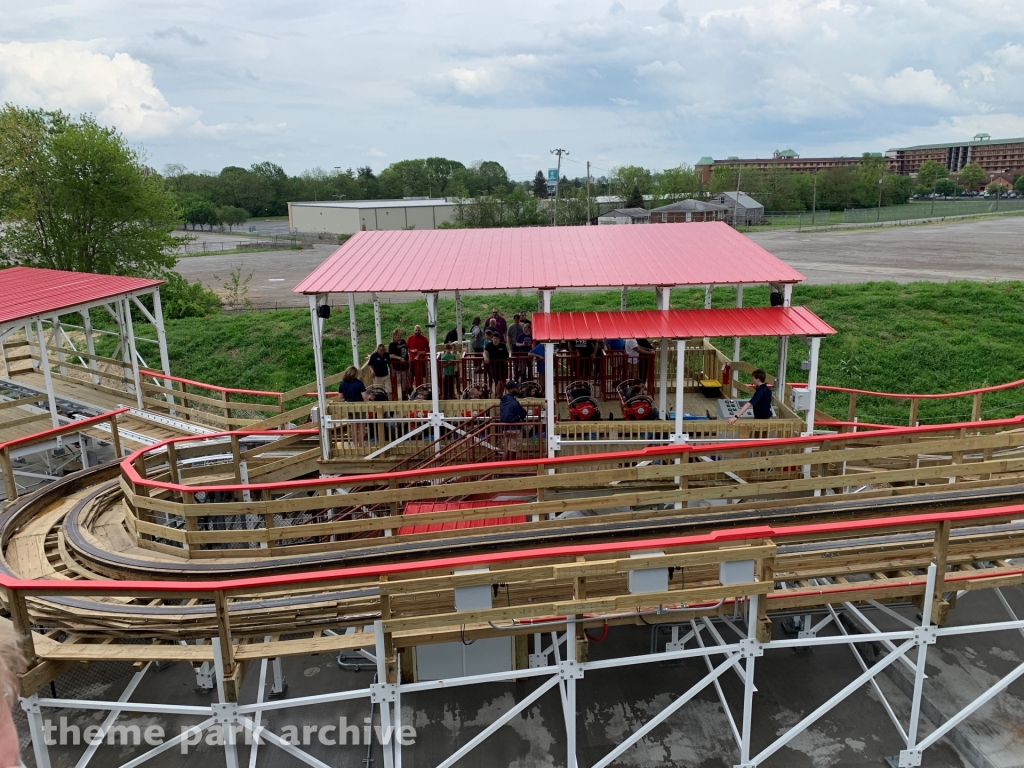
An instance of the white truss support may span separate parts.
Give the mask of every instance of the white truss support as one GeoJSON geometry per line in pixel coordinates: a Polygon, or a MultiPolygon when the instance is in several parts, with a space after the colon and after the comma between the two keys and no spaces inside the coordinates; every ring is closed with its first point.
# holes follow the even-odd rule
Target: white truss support
{"type": "Polygon", "coordinates": [[[740,749],[742,766],[750,763],[753,705],[755,658],[763,652],[756,638],[757,607],[759,595],[751,595],[748,611],[748,624],[747,637],[740,642],[742,647],[745,643],[747,647],[744,653],[746,663],[744,675],[744,699],[743,704],[740,749]]]}
{"type": "Polygon", "coordinates": [[[50,756],[46,742],[44,725],[38,695],[35,694],[22,700],[22,707],[26,714],[28,720],[31,740],[33,747],[34,755],[37,768],[51,768],[50,756]]]}
{"type": "Polygon", "coordinates": [[[276,746],[297,759],[315,768],[333,768],[298,747],[281,738],[269,730],[265,730],[261,727],[256,725],[248,718],[239,718],[239,724],[252,733],[254,743],[260,739],[276,746]]]}
{"type": "MultiPolygon", "coordinates": [[[[722,636],[707,617],[703,617],[702,621],[715,641],[718,646],[724,646],[728,645],[722,636]]],[[[745,672],[743,666],[740,662],[739,655],[733,652],[722,651],[733,659],[733,663],[734,669],[741,682],[745,682],[745,672]]],[[[757,692],[756,685],[753,692],[757,692]]]]}
{"type": "MultiPolygon", "coordinates": [[[[907,739],[907,735],[899,719],[881,690],[881,689],[874,677],[869,681],[872,687],[890,718],[890,719],[900,735],[902,741],[906,743],[907,739]]],[[[867,672],[868,668],[862,657],[858,651],[855,643],[851,641],[849,647],[856,661],[857,661],[863,672],[867,672]]],[[[828,607],[835,617],[835,623],[841,633],[845,636],[849,634],[830,604],[828,607]]]]}
{"type": "Polygon", "coordinates": [[[748,760],[744,765],[758,765],[780,749],[805,730],[829,711],[868,681],[880,673],[913,647],[916,642],[915,638],[910,638],[854,680],[791,728],[778,739],[756,756],[748,760]]]}
{"type": "MultiPolygon", "coordinates": [[[[121,713],[121,709],[112,709],[101,725],[99,733],[95,739],[91,740],[82,756],[74,768],[86,768],[95,753],[102,744],[105,737],[109,730],[121,713]]],[[[141,670],[134,675],[119,698],[118,702],[127,702],[152,664],[146,664],[141,670]]]]}
{"type": "Polygon", "coordinates": [[[621,755],[697,695],[713,681],[726,672],[731,667],[731,660],[727,659],[722,662],[712,671],[671,704],[646,723],[603,758],[592,766],[595,768],[605,768],[610,765],[621,755]]]}
{"type": "MultiPolygon", "coordinates": [[[[855,606],[851,603],[844,603],[844,608],[852,615],[872,634],[877,635],[881,635],[877,641],[887,649],[891,651],[895,649],[895,644],[876,626],[855,606]]],[[[911,671],[916,673],[916,666],[906,658],[902,658],[901,663],[911,671]]]]}
{"type": "Polygon", "coordinates": [[[936,641],[937,635],[930,625],[931,612],[934,594],[934,587],[936,576],[936,566],[933,562],[928,569],[927,585],[923,605],[921,627],[915,633],[914,641],[917,646],[917,661],[915,667],[915,679],[910,720],[908,730],[907,749],[900,753],[900,766],[920,765],[920,751],[917,747],[917,738],[920,721],[928,646],[936,641]],[[934,631],[930,633],[926,632],[930,627],[934,631]]]}
{"type": "MultiPolygon", "coordinates": [[[[566,729],[569,730],[568,715],[568,700],[566,688],[564,680],[559,680],[559,689],[563,711],[566,722],[566,729]]],[[[554,666],[559,668],[562,663],[559,648],[560,643],[557,639],[557,632],[551,632],[552,644],[550,651],[553,655],[554,666]]],[[[569,637],[567,632],[562,639],[566,641],[569,637]]]]}
{"type": "Polygon", "coordinates": [[[215,717],[210,717],[202,722],[191,727],[183,731],[178,735],[157,746],[143,754],[120,766],[120,768],[135,768],[140,765],[158,755],[179,745],[179,744],[197,733],[201,733],[211,726],[215,724],[215,717]]]}
{"type": "Polygon", "coordinates": [[[450,768],[494,733],[531,705],[559,682],[560,678],[557,674],[551,677],[528,696],[518,703],[443,762],[439,764],[436,768],[450,768]]]}
{"type": "MultiPolygon", "coordinates": [[[[996,588],[995,591],[997,597],[1010,617],[1015,621],[1019,621],[1017,616],[1008,603],[1000,588],[996,588]]],[[[1018,630],[1024,638],[1024,628],[1018,630]]]]}
{"type": "MultiPolygon", "coordinates": [[[[393,686],[387,682],[385,641],[382,621],[378,620],[374,622],[375,648],[378,686],[385,691],[393,686]]],[[[379,705],[382,734],[392,733],[392,702],[382,696],[379,705]]],[[[382,744],[385,768],[394,768],[393,744],[397,739],[392,739],[382,744]]]]}
{"type": "MultiPolygon", "coordinates": [[[[257,689],[257,704],[263,703],[265,695],[265,689],[268,665],[268,659],[263,659],[261,662],[259,679],[257,689]]],[[[249,768],[255,768],[260,740],[259,738],[255,738],[256,732],[254,731],[248,764],[249,768]]],[[[258,729],[261,724],[262,718],[262,710],[259,709],[254,712],[253,719],[254,724],[258,729]]],[[[263,642],[270,642],[271,637],[265,637],[263,642]]]]}
{"type": "MultiPolygon", "coordinates": [[[[224,681],[226,676],[223,658],[219,638],[215,637],[211,639],[214,658],[214,668],[216,676],[216,684],[218,699],[220,705],[228,704],[224,681]]],[[[237,745],[231,724],[222,722],[224,747],[225,752],[226,768],[239,768],[237,745]]],[[[217,710],[215,706],[215,718],[217,710]]]]}
{"type": "Polygon", "coordinates": [[[576,656],[577,645],[576,640],[575,620],[569,620],[567,624],[566,639],[566,662],[561,667],[561,676],[564,680],[566,691],[565,706],[567,763],[567,768],[577,768],[577,697],[576,680],[583,675],[583,670],[578,666],[576,656]]]}
{"type": "MultiPolygon", "coordinates": [[[[713,683],[729,722],[733,735],[738,747],[741,747],[742,741],[742,737],[737,725],[729,704],[721,687],[720,681],[716,678],[713,683]]],[[[692,632],[701,648],[705,648],[704,640],[701,635],[701,628],[697,626],[696,621],[691,621],[692,632]]],[[[713,671],[713,667],[709,655],[704,656],[705,663],[709,672],[713,671]]]]}

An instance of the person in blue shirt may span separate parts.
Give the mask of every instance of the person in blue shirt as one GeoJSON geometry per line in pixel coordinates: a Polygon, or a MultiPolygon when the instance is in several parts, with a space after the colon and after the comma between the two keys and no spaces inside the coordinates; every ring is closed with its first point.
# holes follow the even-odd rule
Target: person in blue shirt
{"type": "Polygon", "coordinates": [[[504,424],[508,424],[519,423],[525,420],[527,416],[527,412],[519,402],[517,398],[519,391],[519,384],[514,381],[510,381],[506,384],[504,393],[501,398],[499,406],[500,422],[504,424]]]}
{"type": "Polygon", "coordinates": [[[351,366],[343,373],[343,378],[339,386],[339,392],[344,402],[364,402],[363,394],[367,389],[359,377],[359,371],[355,366],[351,366]]]}
{"type": "Polygon", "coordinates": [[[736,415],[728,419],[728,423],[732,424],[749,409],[753,409],[754,418],[761,419],[772,419],[772,393],[766,382],[767,375],[763,369],[756,369],[751,375],[755,388],[753,395],[747,403],[743,405],[736,415]]]}

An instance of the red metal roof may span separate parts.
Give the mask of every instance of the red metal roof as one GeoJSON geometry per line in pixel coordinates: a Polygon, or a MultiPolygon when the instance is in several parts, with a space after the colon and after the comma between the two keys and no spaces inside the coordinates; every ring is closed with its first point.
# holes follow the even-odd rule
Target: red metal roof
{"type": "Polygon", "coordinates": [[[795,283],[804,280],[801,274],[723,222],[683,224],[384,231],[358,231],[293,290],[299,294],[495,290],[638,286],[673,286],[719,284],[795,283]]]}
{"type": "Polygon", "coordinates": [[[150,279],[24,267],[19,266],[0,270],[0,323],[6,323],[39,315],[51,315],[56,312],[70,310],[81,305],[160,285],[163,281],[150,279]]]}
{"type": "MultiPolygon", "coordinates": [[[[528,520],[525,515],[511,517],[474,519],[421,525],[410,525],[402,526],[399,530],[400,535],[415,533],[429,533],[477,528],[520,523],[524,523],[528,520]]],[[[447,502],[410,502],[405,506],[404,517],[417,514],[486,507],[514,505],[522,502],[509,500],[502,501],[490,500],[479,500],[475,501],[447,502]]]]}
{"type": "Polygon", "coordinates": [[[681,309],[662,311],[655,310],[616,312],[575,312],[537,313],[532,316],[534,338],[543,341],[559,341],[565,339],[652,338],[684,339],[705,337],[802,336],[819,336],[835,334],[835,330],[805,307],[763,307],[755,308],[681,309]]]}

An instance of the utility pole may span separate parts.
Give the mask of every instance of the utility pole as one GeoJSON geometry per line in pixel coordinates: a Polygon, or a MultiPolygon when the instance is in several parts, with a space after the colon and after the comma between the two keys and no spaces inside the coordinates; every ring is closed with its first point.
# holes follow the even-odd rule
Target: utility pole
{"type": "Polygon", "coordinates": [[[877,213],[876,218],[876,222],[880,222],[880,213],[882,198],[882,187],[884,179],[884,173],[879,182],[879,193],[877,213]]]}
{"type": "Polygon", "coordinates": [[[741,184],[742,166],[738,166],[738,171],[737,186],[735,203],[734,208],[734,227],[738,229],[739,225],[738,218],[738,212],[740,192],[741,184]]]}
{"type": "Polygon", "coordinates": [[[815,223],[816,205],[816,188],[818,173],[819,172],[815,170],[813,186],[812,203],[812,220],[811,224],[813,228],[815,223]]]}
{"type": "Polygon", "coordinates": [[[569,154],[568,150],[559,148],[551,150],[551,154],[555,154],[558,158],[557,165],[557,173],[555,193],[555,202],[553,216],[553,225],[557,225],[557,214],[560,182],[561,176],[560,169],[561,159],[563,154],[567,155],[569,154]]]}
{"type": "Polygon", "coordinates": [[[587,176],[587,220],[586,224],[588,227],[591,223],[590,192],[590,165],[589,161],[586,162],[587,176]]]}

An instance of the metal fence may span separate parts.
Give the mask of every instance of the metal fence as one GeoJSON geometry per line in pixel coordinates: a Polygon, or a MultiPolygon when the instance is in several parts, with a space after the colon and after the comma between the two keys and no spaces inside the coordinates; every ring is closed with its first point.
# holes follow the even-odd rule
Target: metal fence
{"type": "Polygon", "coordinates": [[[817,227],[847,224],[862,224],[922,220],[926,219],[1015,212],[1024,211],[1024,199],[971,198],[967,199],[939,199],[932,201],[913,202],[908,204],[866,208],[846,209],[842,211],[820,210],[814,212],[808,211],[769,211],[764,214],[763,225],[742,228],[751,230],[764,225],[776,227],[817,227]]]}

